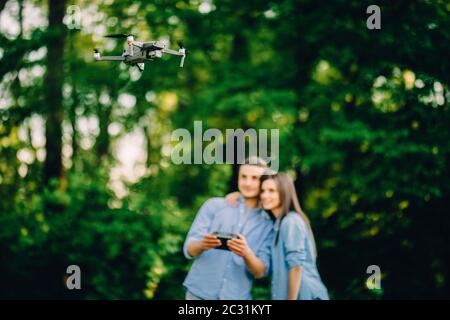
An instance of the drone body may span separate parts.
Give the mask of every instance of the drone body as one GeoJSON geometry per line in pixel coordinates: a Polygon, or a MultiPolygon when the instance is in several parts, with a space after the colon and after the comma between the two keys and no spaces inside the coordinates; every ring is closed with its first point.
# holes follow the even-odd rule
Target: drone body
{"type": "Polygon", "coordinates": [[[145,62],[153,60],[155,58],[161,58],[164,53],[179,56],[181,57],[180,67],[183,67],[185,56],[186,56],[185,49],[181,43],[178,43],[180,47],[178,51],[166,48],[166,46],[163,42],[157,41],[145,42],[135,41],[133,35],[129,34],[112,34],[105,37],[116,38],[127,38],[128,47],[123,52],[122,56],[101,56],[98,49],[94,49],[94,61],[123,61],[125,64],[137,66],[141,72],[144,70],[145,62]]]}

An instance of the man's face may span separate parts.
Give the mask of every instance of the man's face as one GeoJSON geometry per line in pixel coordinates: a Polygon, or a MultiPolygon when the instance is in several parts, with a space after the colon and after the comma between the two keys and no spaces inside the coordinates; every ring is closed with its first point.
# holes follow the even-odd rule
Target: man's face
{"type": "Polygon", "coordinates": [[[238,183],[238,188],[240,192],[244,198],[254,198],[259,197],[260,189],[260,178],[264,171],[264,168],[258,166],[250,165],[241,165],[239,170],[238,183]]]}

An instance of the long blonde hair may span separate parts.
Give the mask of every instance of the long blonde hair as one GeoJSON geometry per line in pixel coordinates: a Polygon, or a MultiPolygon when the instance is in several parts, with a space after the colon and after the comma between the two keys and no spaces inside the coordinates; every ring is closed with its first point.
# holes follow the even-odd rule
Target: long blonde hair
{"type": "MultiPolygon", "coordinates": [[[[282,213],[281,214],[281,220],[286,216],[288,212],[293,211],[300,215],[303,220],[307,226],[310,233],[313,244],[315,256],[317,257],[317,251],[314,236],[309,219],[302,209],[296,192],[294,184],[291,178],[287,175],[283,173],[276,173],[274,174],[263,174],[260,179],[261,185],[264,181],[272,179],[275,183],[278,191],[281,204],[282,213]]],[[[278,242],[279,234],[279,230],[276,236],[276,243],[278,242]]]]}

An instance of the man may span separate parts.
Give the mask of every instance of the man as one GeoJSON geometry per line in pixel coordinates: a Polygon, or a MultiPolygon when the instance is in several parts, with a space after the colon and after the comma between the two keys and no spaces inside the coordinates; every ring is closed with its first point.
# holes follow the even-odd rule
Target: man
{"type": "Polygon", "coordinates": [[[205,202],[199,211],[187,236],[183,249],[185,256],[189,259],[196,258],[183,284],[186,289],[186,299],[230,300],[234,299],[245,300],[251,299],[250,293],[254,278],[262,278],[268,274],[270,265],[270,248],[273,238],[273,221],[266,212],[259,208],[260,177],[268,165],[260,159],[254,157],[246,160],[239,168],[238,187],[241,195],[236,208],[227,203],[225,198],[212,198],[205,202]],[[213,232],[230,233],[236,234],[239,238],[226,241],[229,250],[216,249],[222,243],[213,232]]]}

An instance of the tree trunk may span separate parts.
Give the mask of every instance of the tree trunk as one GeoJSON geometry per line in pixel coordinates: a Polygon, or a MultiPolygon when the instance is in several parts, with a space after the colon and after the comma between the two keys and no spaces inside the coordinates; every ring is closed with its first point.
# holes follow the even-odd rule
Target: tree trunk
{"type": "Polygon", "coordinates": [[[63,24],[66,0],[49,0],[49,11],[48,15],[49,25],[48,29],[49,35],[47,49],[48,49],[47,58],[47,71],[45,81],[46,112],[47,116],[46,123],[46,157],[44,165],[44,183],[47,184],[51,178],[60,178],[62,174],[62,122],[63,118],[62,91],[64,77],[63,68],[63,55],[65,40],[65,27],[63,24]]]}
{"type": "Polygon", "coordinates": [[[100,164],[101,160],[108,155],[108,153],[110,142],[110,137],[108,132],[108,128],[110,121],[112,110],[112,105],[109,104],[107,105],[98,104],[98,108],[97,113],[99,120],[99,127],[100,131],[96,141],[97,164],[100,164]]]}
{"type": "Polygon", "coordinates": [[[7,0],[0,0],[0,13],[2,12],[6,4],[7,0]]]}
{"type": "MultiPolygon", "coordinates": [[[[248,43],[243,33],[239,31],[235,33],[233,40],[233,49],[231,53],[231,59],[235,64],[236,68],[240,68],[243,63],[249,60],[248,43]]],[[[232,167],[232,174],[228,184],[228,192],[238,191],[238,182],[239,164],[237,164],[237,148],[236,141],[234,137],[234,157],[232,167]]],[[[248,129],[245,127],[244,131],[248,129]]],[[[224,155],[226,154],[224,149],[224,155]]]]}

